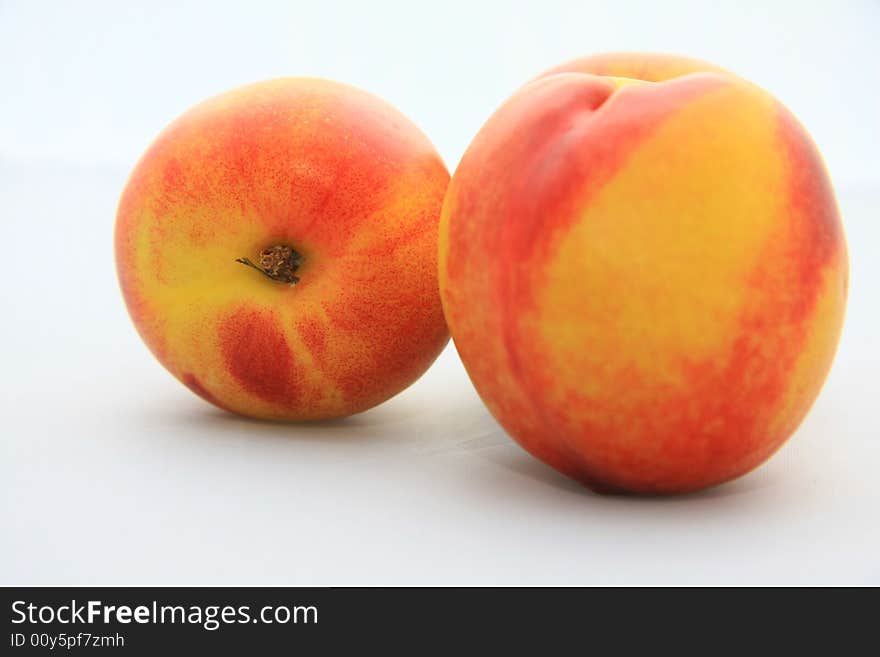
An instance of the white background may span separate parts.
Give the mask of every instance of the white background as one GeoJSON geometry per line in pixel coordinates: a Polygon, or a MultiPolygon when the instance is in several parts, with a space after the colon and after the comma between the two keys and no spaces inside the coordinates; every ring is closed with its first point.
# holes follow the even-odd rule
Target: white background
{"type": "Polygon", "coordinates": [[[880,161],[880,2],[463,2],[241,3],[0,2],[0,288],[2,373],[0,583],[297,584],[880,583],[878,372],[880,343],[880,161]],[[340,79],[383,96],[411,117],[434,140],[451,170],[483,121],[516,87],[545,68],[584,53],[625,49],[667,51],[701,57],[733,70],[771,90],[801,118],[822,149],[837,189],[851,249],[852,283],[847,323],[837,360],[821,397],[801,429],[772,461],[745,478],[703,493],[668,499],[604,497],[590,493],[528,456],[507,438],[480,404],[451,346],[418,384],[374,411],[346,420],[304,426],[261,423],[226,415],[194,397],[154,362],[132,328],[117,290],[111,243],[116,200],[137,157],[163,126],[193,103],[225,89],[271,76],[308,75],[340,79]]]}

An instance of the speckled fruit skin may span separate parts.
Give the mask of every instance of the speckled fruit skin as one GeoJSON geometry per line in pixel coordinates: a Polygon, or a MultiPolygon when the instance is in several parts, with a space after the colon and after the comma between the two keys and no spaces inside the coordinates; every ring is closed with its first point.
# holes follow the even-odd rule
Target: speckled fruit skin
{"type": "Polygon", "coordinates": [[[388,399],[416,380],[431,364],[448,340],[437,284],[437,225],[449,174],[431,143],[408,119],[380,99],[347,85],[319,79],[287,78],[252,84],[215,97],[186,112],[163,131],[137,164],[122,195],[116,221],[115,246],[118,275],[128,310],[141,336],[158,360],[192,391],[220,408],[257,418],[295,420],[332,418],[360,412],[388,399]],[[304,258],[296,286],[278,282],[235,261],[244,256],[255,262],[261,249],[280,244],[294,247],[304,258]]]}
{"type": "Polygon", "coordinates": [[[491,117],[473,141],[454,174],[444,203],[440,241],[440,295],[456,347],[481,397],[505,429],[531,454],[595,490],[661,494],[696,490],[744,475],[770,457],[797,428],[818,394],[831,365],[842,326],[848,286],[847,250],[835,198],[819,153],[798,121],[768,93],[711,65],[672,56],[625,53],[581,59],[558,68],[524,86],[491,117]]]}

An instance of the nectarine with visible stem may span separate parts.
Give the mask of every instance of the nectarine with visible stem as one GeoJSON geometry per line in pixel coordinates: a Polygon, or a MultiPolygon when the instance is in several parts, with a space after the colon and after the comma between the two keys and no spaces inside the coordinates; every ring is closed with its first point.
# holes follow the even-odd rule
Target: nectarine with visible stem
{"type": "Polygon", "coordinates": [[[437,225],[449,174],[432,144],[405,116],[375,96],[343,84],[318,79],[292,78],[256,83],[218,96],[191,109],[169,126],[148,149],[132,173],[119,204],[115,236],[117,269],[124,297],[139,333],[161,363],[196,394],[219,407],[257,418],[304,420],[343,416],[362,411],[384,401],[416,380],[439,354],[448,339],[437,286],[437,225]]]}

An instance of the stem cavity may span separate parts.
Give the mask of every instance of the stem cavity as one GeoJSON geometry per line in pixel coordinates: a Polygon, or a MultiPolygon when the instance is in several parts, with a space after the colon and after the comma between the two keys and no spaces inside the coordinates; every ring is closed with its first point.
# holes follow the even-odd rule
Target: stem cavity
{"type": "Polygon", "coordinates": [[[275,281],[288,284],[292,286],[299,282],[300,278],[294,274],[302,264],[304,260],[303,256],[291,247],[284,245],[277,245],[265,249],[259,253],[258,265],[246,257],[236,259],[237,262],[257,270],[269,278],[275,281]]]}

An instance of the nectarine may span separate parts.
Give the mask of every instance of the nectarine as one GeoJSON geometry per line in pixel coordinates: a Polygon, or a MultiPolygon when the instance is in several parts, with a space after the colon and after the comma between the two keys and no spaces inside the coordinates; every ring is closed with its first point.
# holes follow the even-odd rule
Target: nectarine
{"type": "Polygon", "coordinates": [[[729,480],[748,472],[773,454],[802,422],[829,370],[842,327],[848,282],[847,252],[835,198],[824,165],[809,135],[787,109],[760,88],[702,62],[668,56],[618,54],[579,59],[525,85],[490,118],[473,141],[454,174],[444,203],[440,241],[440,293],[454,342],[479,394],[505,429],[533,455],[596,490],[665,493],[689,491],[729,480]]]}
{"type": "Polygon", "coordinates": [[[230,411],[261,418],[301,420],[342,416],[362,411],[394,395],[418,378],[438,355],[448,338],[437,287],[437,224],[449,174],[431,143],[406,117],[376,97],[346,85],[318,79],[280,79],[247,86],[210,99],[185,113],[161,134],[138,163],[119,202],[115,236],[118,276],[131,317],[148,347],[172,374],[205,400],[230,411]]]}

